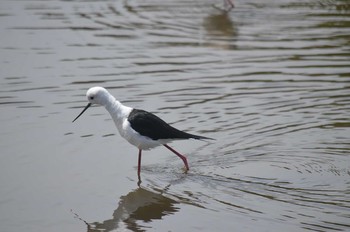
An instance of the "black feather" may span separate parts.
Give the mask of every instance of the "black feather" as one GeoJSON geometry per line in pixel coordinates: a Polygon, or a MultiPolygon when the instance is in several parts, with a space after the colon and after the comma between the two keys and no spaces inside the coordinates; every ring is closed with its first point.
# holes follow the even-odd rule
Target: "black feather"
{"type": "Polygon", "coordinates": [[[179,130],[171,126],[161,119],[155,115],[146,111],[137,109],[133,109],[130,113],[128,117],[128,121],[130,122],[131,127],[141,135],[146,136],[154,140],[165,139],[191,139],[189,138],[196,139],[212,139],[207,137],[190,134],[179,130]]]}

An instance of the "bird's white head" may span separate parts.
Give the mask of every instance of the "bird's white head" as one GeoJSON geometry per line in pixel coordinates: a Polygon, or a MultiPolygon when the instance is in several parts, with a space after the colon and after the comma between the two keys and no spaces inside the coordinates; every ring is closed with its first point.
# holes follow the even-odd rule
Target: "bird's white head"
{"type": "Polygon", "coordinates": [[[106,106],[106,105],[116,99],[104,88],[102,87],[92,87],[87,91],[86,95],[89,102],[85,108],[83,110],[73,121],[73,122],[77,119],[93,104],[97,104],[106,106]]]}
{"type": "Polygon", "coordinates": [[[105,88],[101,87],[93,87],[89,89],[86,94],[88,101],[92,104],[106,105],[110,100],[111,95],[110,94],[105,88]]]}

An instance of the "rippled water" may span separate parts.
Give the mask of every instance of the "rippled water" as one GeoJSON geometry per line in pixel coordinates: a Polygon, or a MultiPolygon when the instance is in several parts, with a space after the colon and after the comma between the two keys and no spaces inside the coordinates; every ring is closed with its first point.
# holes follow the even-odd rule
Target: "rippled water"
{"type": "Polygon", "coordinates": [[[216,9],[224,7],[221,0],[166,1],[162,0],[96,1],[4,1],[0,3],[1,124],[0,141],[0,231],[251,231],[350,231],[350,225],[350,90],[350,6],[348,1],[300,1],[294,0],[272,1],[235,1],[236,8],[227,13],[216,9]],[[93,107],[74,124],[70,123],[86,103],[85,93],[88,88],[96,85],[104,86],[118,99],[128,105],[149,110],[180,129],[215,138],[214,142],[185,141],[173,143],[173,147],[187,155],[191,169],[188,174],[183,173],[181,160],[163,147],[144,153],[141,188],[137,186],[137,150],[119,137],[109,116],[102,107],[93,107]]]}

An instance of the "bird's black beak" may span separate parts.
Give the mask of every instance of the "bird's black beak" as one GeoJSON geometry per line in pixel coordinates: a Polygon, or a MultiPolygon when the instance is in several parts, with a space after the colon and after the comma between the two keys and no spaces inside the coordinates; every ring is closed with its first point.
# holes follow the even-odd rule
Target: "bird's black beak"
{"type": "Polygon", "coordinates": [[[73,122],[79,118],[79,117],[93,104],[89,103],[87,105],[83,110],[72,122],[73,122]]]}

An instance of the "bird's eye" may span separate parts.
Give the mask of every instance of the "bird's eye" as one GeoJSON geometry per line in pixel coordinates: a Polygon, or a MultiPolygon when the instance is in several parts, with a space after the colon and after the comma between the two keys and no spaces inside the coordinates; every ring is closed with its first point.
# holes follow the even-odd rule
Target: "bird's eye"
{"type": "Polygon", "coordinates": [[[95,98],[92,96],[91,95],[90,100],[93,100],[95,98]]]}

